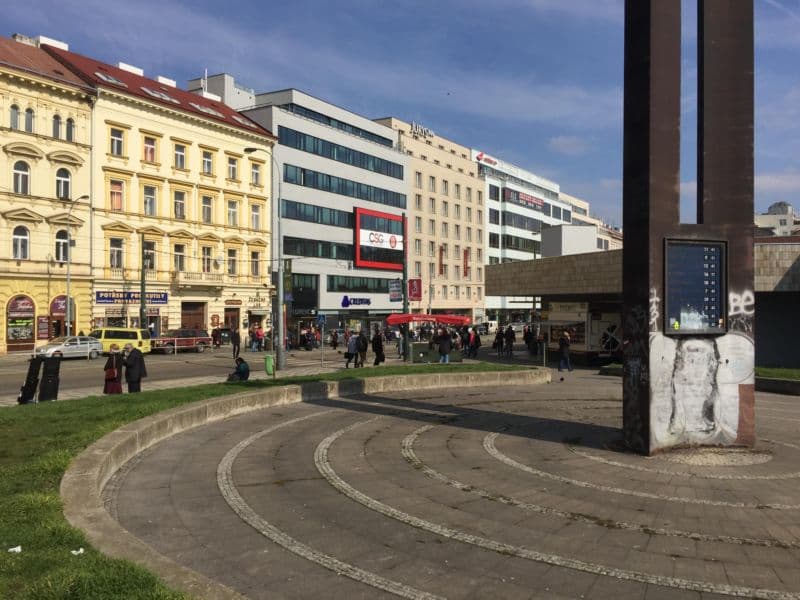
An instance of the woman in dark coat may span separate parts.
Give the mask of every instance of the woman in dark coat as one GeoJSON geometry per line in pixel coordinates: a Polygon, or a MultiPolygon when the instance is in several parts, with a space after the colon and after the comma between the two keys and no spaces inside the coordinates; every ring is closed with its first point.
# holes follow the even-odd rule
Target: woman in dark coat
{"type": "Polygon", "coordinates": [[[115,344],[110,345],[110,353],[104,367],[104,373],[105,377],[103,394],[118,394],[122,393],[122,387],[121,383],[122,375],[123,358],[119,351],[119,347],[115,344]]]}

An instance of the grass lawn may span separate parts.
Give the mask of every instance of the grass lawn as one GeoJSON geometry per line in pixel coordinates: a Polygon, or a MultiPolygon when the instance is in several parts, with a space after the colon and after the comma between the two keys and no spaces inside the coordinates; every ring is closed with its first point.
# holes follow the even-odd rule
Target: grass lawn
{"type": "MultiPolygon", "coordinates": [[[[335,373],[273,380],[213,384],[186,388],[152,391],[136,395],[94,396],[83,399],[27,405],[0,409],[0,598],[102,600],[113,598],[138,599],[174,599],[187,597],[166,587],[153,575],[128,561],[109,558],[89,547],[82,532],[71,527],[63,516],[59,487],[62,476],[73,458],[99,438],[127,423],[176,406],[233,393],[277,385],[309,381],[353,379],[354,371],[340,371],[335,373]],[[9,553],[7,549],[21,545],[22,553],[9,553]],[[76,556],[70,552],[82,547],[85,553],[76,556]]],[[[524,367],[486,363],[396,366],[358,370],[358,378],[391,375],[437,373],[443,370],[469,372],[520,370],[524,367]]]]}
{"type": "Polygon", "coordinates": [[[769,378],[800,380],[800,369],[780,368],[756,367],[756,376],[760,377],[769,378]]]}

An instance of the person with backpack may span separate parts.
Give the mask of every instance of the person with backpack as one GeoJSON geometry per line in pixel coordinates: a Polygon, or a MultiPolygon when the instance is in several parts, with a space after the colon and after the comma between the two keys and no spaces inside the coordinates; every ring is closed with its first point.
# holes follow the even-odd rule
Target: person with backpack
{"type": "Polygon", "coordinates": [[[513,347],[516,340],[516,335],[513,327],[509,324],[505,332],[505,343],[506,355],[509,357],[513,357],[513,347]]]}
{"type": "Polygon", "coordinates": [[[345,360],[345,368],[349,368],[350,362],[352,359],[354,362],[354,367],[358,367],[358,339],[356,335],[351,335],[347,338],[346,345],[346,350],[344,354],[345,360]]]}

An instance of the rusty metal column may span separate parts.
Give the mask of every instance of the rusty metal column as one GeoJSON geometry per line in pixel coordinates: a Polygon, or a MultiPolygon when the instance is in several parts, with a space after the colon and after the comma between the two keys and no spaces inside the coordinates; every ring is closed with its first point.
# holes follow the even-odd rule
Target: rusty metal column
{"type": "Polygon", "coordinates": [[[650,301],[653,284],[660,288],[662,278],[662,240],[665,231],[679,222],[680,105],[681,33],[681,3],[661,0],[625,0],[625,58],[623,225],[625,240],[623,252],[623,327],[624,331],[623,424],[625,441],[631,449],[643,453],[650,453],[649,335],[651,322],[650,301]]]}
{"type": "Polygon", "coordinates": [[[754,158],[754,47],[753,0],[700,0],[698,10],[699,37],[698,74],[698,196],[697,201],[698,227],[717,232],[719,237],[726,240],[728,249],[728,276],[727,336],[718,343],[725,365],[737,364],[739,368],[733,374],[738,385],[738,424],[735,443],[749,445],[755,443],[754,384],[743,376],[754,368],[754,321],[755,303],[753,271],[754,158]]]}

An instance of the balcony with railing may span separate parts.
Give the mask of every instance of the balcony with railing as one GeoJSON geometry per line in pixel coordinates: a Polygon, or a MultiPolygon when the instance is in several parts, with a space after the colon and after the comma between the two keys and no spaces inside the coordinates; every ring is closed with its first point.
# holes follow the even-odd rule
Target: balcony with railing
{"type": "Polygon", "coordinates": [[[224,281],[224,277],[221,273],[186,271],[172,271],[171,278],[174,284],[185,287],[221,287],[224,281]]]}

